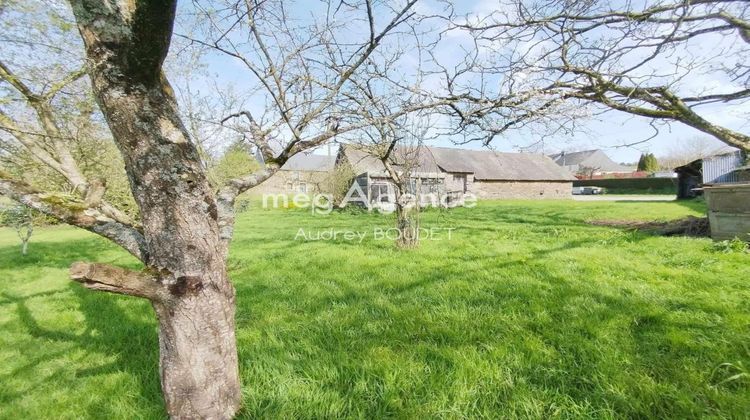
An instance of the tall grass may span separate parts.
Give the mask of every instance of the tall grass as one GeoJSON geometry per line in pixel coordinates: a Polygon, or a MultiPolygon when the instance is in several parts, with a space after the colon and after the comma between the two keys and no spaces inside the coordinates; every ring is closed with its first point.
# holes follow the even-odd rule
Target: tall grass
{"type": "MultiPolygon", "coordinates": [[[[295,241],[298,231],[351,230],[369,232],[394,225],[393,217],[374,214],[334,213],[326,217],[299,210],[267,210],[256,208],[240,215],[229,262],[238,300],[237,324],[244,397],[241,418],[489,418],[596,417],[743,418],[750,412],[750,381],[744,373],[749,365],[750,311],[750,254],[717,251],[708,239],[666,238],[585,224],[586,219],[670,219],[703,213],[701,203],[487,202],[474,209],[424,212],[423,227],[454,228],[451,239],[423,240],[419,249],[399,252],[390,241],[367,236],[361,243],[340,238],[332,241],[295,241]]],[[[89,292],[66,280],[66,268],[74,260],[91,260],[138,267],[132,259],[102,239],[65,226],[41,230],[32,240],[29,256],[22,259],[10,231],[0,229],[0,418],[159,418],[165,416],[159,394],[156,326],[150,306],[141,300],[89,292]]]]}

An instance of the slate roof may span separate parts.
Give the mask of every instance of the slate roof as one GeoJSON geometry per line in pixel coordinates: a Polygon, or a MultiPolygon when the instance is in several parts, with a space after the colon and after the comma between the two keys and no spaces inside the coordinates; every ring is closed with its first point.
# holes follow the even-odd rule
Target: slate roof
{"type": "Polygon", "coordinates": [[[379,160],[362,150],[361,150],[353,145],[343,144],[340,148],[340,152],[344,155],[353,169],[357,174],[366,173],[376,173],[385,172],[383,165],[379,160]]]}
{"type": "MultiPolygon", "coordinates": [[[[381,161],[370,154],[354,145],[349,144],[347,145],[342,145],[341,149],[354,170],[359,174],[368,172],[371,175],[386,175],[386,171],[384,166],[381,161]]],[[[419,148],[417,157],[418,162],[415,168],[412,168],[412,172],[423,174],[435,174],[441,172],[439,169],[427,147],[423,146],[419,148]]],[[[412,148],[398,148],[393,151],[393,156],[396,163],[394,166],[397,171],[401,166],[397,162],[409,158],[414,149],[412,148]]]]}
{"type": "Polygon", "coordinates": [[[599,152],[598,148],[597,150],[593,150],[574,152],[563,152],[552,155],[549,157],[558,164],[562,166],[567,166],[578,165],[591,157],[599,152]]]}
{"type": "Polygon", "coordinates": [[[280,169],[290,171],[327,172],[333,170],[335,163],[335,156],[319,155],[302,153],[298,153],[290,158],[280,169]]]}
{"type": "MultiPolygon", "coordinates": [[[[486,150],[471,150],[441,147],[432,147],[422,146],[420,150],[420,164],[416,171],[422,173],[450,172],[457,173],[472,173],[477,180],[534,181],[571,181],[576,179],[570,172],[554,163],[549,157],[539,154],[515,153],[503,153],[486,150]]],[[[357,173],[384,174],[385,170],[381,162],[359,149],[351,145],[344,145],[341,149],[357,173]]]]}
{"type": "Polygon", "coordinates": [[[472,150],[436,147],[429,148],[439,166],[446,172],[454,172],[473,173],[476,180],[536,181],[571,181],[576,179],[570,172],[554,163],[551,159],[542,154],[520,153],[504,153],[485,150],[472,150]]]}
{"type": "Polygon", "coordinates": [[[584,167],[597,169],[604,172],[633,172],[633,168],[621,165],[611,160],[603,151],[598,149],[576,152],[566,152],[555,154],[549,157],[559,165],[568,168],[571,170],[576,171],[584,167]]]}

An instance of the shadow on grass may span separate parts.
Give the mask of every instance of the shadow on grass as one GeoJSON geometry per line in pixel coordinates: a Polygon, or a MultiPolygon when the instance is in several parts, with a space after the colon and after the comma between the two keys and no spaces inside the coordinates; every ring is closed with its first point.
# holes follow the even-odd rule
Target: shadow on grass
{"type": "MultiPolygon", "coordinates": [[[[71,283],[68,289],[64,289],[21,296],[15,296],[7,292],[0,293],[3,299],[2,304],[10,305],[14,303],[18,319],[28,335],[42,343],[51,341],[56,343],[69,344],[88,353],[97,353],[107,357],[115,357],[112,362],[75,370],[75,377],[82,378],[124,372],[134,378],[139,387],[135,392],[139,405],[147,405],[149,412],[163,412],[163,402],[160,397],[160,390],[158,372],[158,340],[155,324],[139,321],[128,315],[118,304],[118,300],[128,300],[134,298],[124,298],[87,290],[76,284],[71,283]],[[32,299],[43,297],[52,298],[67,291],[78,299],[78,307],[84,318],[85,328],[83,332],[78,334],[41,326],[34,316],[28,302],[32,299]]],[[[72,349],[40,355],[33,358],[27,363],[0,377],[0,381],[18,375],[32,376],[40,361],[50,361],[69,353],[72,349]]],[[[108,402],[105,397],[87,407],[90,418],[116,417],[119,413],[108,402]]],[[[2,392],[4,400],[11,400],[26,396],[22,393],[12,393],[6,390],[2,392]]],[[[65,376],[66,370],[61,368],[51,376],[39,375],[44,381],[65,376]]],[[[63,264],[62,258],[58,263],[63,264]]]]}
{"type": "MultiPolygon", "coordinates": [[[[358,264],[344,261],[347,249],[330,260],[331,268],[313,271],[318,278],[291,275],[271,281],[248,281],[238,274],[238,329],[246,331],[240,350],[246,387],[279,389],[276,384],[305,380],[308,388],[335,395],[356,411],[338,413],[376,417],[389,411],[387,398],[378,394],[357,394],[352,383],[378,390],[384,387],[378,381],[391,374],[388,367],[366,367],[370,359],[383,348],[397,353],[399,358],[429,366],[409,387],[433,381],[443,386],[417,390],[404,388],[413,408],[441,398],[452,399],[450,378],[463,367],[461,358],[450,352],[473,354],[487,347],[508,350],[519,363],[505,367],[520,382],[519,389],[535,388],[533,394],[514,394],[514,389],[489,389],[496,394],[475,401],[487,413],[505,413],[512,417],[512,405],[525,398],[546,398],[553,394],[559,399],[548,404],[591,404],[603,415],[618,413],[626,417],[692,417],[709,407],[718,407],[720,413],[740,413],[730,401],[741,402],[741,392],[734,392],[730,398],[717,397],[706,382],[713,368],[728,358],[742,356],[716,345],[732,327],[711,321],[731,315],[732,307],[709,308],[691,295],[657,296],[648,292],[661,288],[659,281],[638,285],[651,277],[633,279],[632,289],[627,279],[598,279],[595,264],[608,264],[604,252],[584,278],[562,276],[554,267],[563,267],[554,254],[584,247],[610,247],[616,252],[618,243],[636,244],[652,236],[641,232],[609,238],[594,234],[570,241],[562,237],[550,246],[499,259],[494,255],[477,255],[466,249],[465,255],[447,253],[437,266],[421,268],[405,258],[383,259],[375,264],[343,268],[357,277],[336,276],[339,264],[358,264]],[[498,282],[480,274],[493,271],[531,273],[531,281],[516,283],[506,278],[498,282]],[[387,273],[405,273],[401,282],[390,280],[387,273]],[[323,290],[308,286],[317,280],[325,284],[323,290]],[[670,310],[676,301],[681,311],[675,314],[670,310]],[[456,313],[441,312],[458,306],[456,313]],[[493,319],[494,312],[508,315],[493,319]],[[472,290],[472,279],[481,284],[472,290]],[[466,313],[477,314],[475,318],[462,316],[466,313]]],[[[581,219],[553,211],[528,211],[496,210],[460,220],[464,223],[539,223],[541,234],[557,225],[591,227],[581,219]]],[[[303,410],[309,399],[290,400],[288,395],[255,390],[242,415],[250,418],[288,415],[290,405],[303,410]]],[[[316,257],[300,256],[299,265],[314,262],[316,257]]],[[[501,365],[508,361],[487,356],[485,360],[501,365]]],[[[523,239],[535,230],[529,229],[518,234],[523,239]]],[[[702,203],[686,203],[699,210],[702,203]]],[[[254,271],[252,276],[264,276],[264,271],[254,271]]],[[[667,286],[659,292],[674,291],[667,286]]],[[[636,211],[638,204],[626,206],[636,211]]],[[[478,372],[477,382],[485,378],[478,372]]]]}
{"type": "MultiPolygon", "coordinates": [[[[237,327],[259,330],[260,338],[270,334],[274,340],[251,342],[240,348],[241,360],[272,364],[265,374],[268,384],[250,374],[253,389],[303,377],[320,388],[354,404],[359,411],[337,413],[342,416],[361,414],[374,417],[390,412],[387,399],[380,394],[358,395],[351,382],[366,379],[375,390],[383,385],[375,383],[388,373],[388,367],[366,367],[375,350],[386,348],[399,353],[401,357],[427,365],[424,376],[415,379],[407,394],[416,406],[429,403],[432,398],[445,398],[454,385],[450,378],[462,369],[471,369],[461,354],[502,364],[503,360],[474,354],[485,348],[507,348],[519,363],[505,366],[515,378],[522,378],[524,392],[534,389],[537,397],[546,396],[542,390],[554,389],[558,404],[575,402],[622,415],[638,417],[689,417],[720,402],[704,383],[695,383],[695,376],[708,377],[712,368],[722,361],[711,339],[720,339],[724,330],[705,318],[706,308],[687,299],[679,299],[681,312],[695,315],[674,317],[665,303],[614,287],[602,287],[597,282],[587,283],[557,275],[545,267],[545,259],[555,253],[583,246],[590,240],[569,241],[557,247],[535,251],[530,259],[502,261],[493,267],[510,270],[532,264],[542,289],[534,283],[518,288],[506,283],[490,284],[468,296],[451,296],[457,302],[428,300],[420,305],[420,298],[435,292],[434,283],[474,277],[470,269],[457,277],[439,268],[426,270],[403,285],[390,287],[377,280],[363,285],[332,278],[339,290],[328,295],[298,289],[291,295],[285,285],[244,287],[238,290],[239,317],[252,308],[289,303],[300,318],[275,317],[259,326],[252,317],[237,327]],[[505,323],[439,312],[463,301],[463,310],[485,314],[504,310],[516,323],[505,323]],[[680,388],[689,387],[693,397],[685,399],[680,388]],[[336,372],[316,378],[316,372],[336,372]],[[383,329],[371,330],[366,325],[379,325],[383,329]],[[618,391],[634,394],[624,399],[618,391]]],[[[309,400],[289,401],[288,396],[258,391],[241,414],[250,418],[280,415],[290,404],[309,404],[309,400]]],[[[487,399],[476,398],[475,404],[486,413],[510,413],[519,396],[497,383],[485,390],[487,399]]],[[[718,311],[716,318],[726,315],[718,311]]]]}
{"type": "Polygon", "coordinates": [[[0,269],[22,269],[34,266],[40,266],[52,268],[68,268],[73,261],[83,260],[88,261],[95,261],[100,258],[101,251],[105,249],[109,250],[114,249],[113,245],[100,238],[91,238],[65,242],[37,241],[32,237],[29,247],[28,255],[22,255],[19,247],[15,246],[0,247],[0,269]]]}
{"type": "MultiPolygon", "coordinates": [[[[472,371],[474,362],[489,362],[491,370],[500,365],[518,380],[518,389],[506,387],[489,372],[475,372],[476,394],[467,415],[518,414],[519,400],[543,399],[547,407],[575,403],[601,410],[600,416],[616,413],[626,417],[695,417],[703,407],[720,406],[693,380],[713,367],[721,350],[710,343],[726,339],[727,330],[700,321],[705,308],[696,305],[687,297],[679,300],[681,313],[692,313],[688,318],[674,318],[661,298],[629,292],[598,282],[563,277],[546,266],[558,264],[551,260],[553,254],[596,243],[597,237],[555,243],[552,247],[529,251],[524,258],[471,255],[446,260],[445,264],[410,273],[401,283],[386,279],[393,262],[384,257],[382,265],[357,267],[358,280],[333,275],[347,262],[337,260],[347,253],[338,249],[327,268],[318,270],[316,279],[280,278],[279,283],[238,281],[238,331],[247,333],[239,343],[246,395],[243,417],[296,417],[287,411],[293,405],[298,417],[326,417],[327,401],[318,394],[303,395],[286,392],[288,383],[304,382],[306,389],[320,388],[345,402],[337,415],[355,417],[407,416],[440,399],[460,398],[461,369],[472,371]],[[468,292],[461,284],[454,288],[438,283],[468,283],[486,269],[535,273],[532,281],[516,285],[507,279],[499,282],[485,278],[477,288],[468,292]],[[388,376],[402,378],[404,408],[390,407],[387,392],[395,386],[385,382],[388,376]],[[371,362],[378,348],[396,353],[391,364],[371,362]],[[397,364],[402,358],[428,367],[414,374],[397,364]],[[513,359],[482,352],[494,348],[509,351],[513,359]],[[338,290],[327,290],[313,283],[333,282],[338,290]],[[676,400],[678,393],[689,394],[696,401],[676,400]],[[508,317],[491,317],[502,312],[508,317]],[[702,338],[690,344],[691,337],[702,338]]],[[[156,372],[156,333],[152,324],[130,319],[118,304],[123,299],[95,293],[70,285],[85,318],[86,330],[79,335],[39,327],[24,298],[4,296],[6,303],[15,303],[22,323],[31,335],[40,339],[72,343],[85,350],[115,356],[114,362],[77,371],[78,376],[96,376],[122,370],[140,379],[138,392],[147,405],[161,407],[156,372]]],[[[260,237],[264,242],[250,254],[233,254],[236,275],[253,264],[253,255],[283,261],[298,255],[302,262],[311,260],[301,243],[260,237]]],[[[585,224],[578,218],[567,217],[561,212],[530,211],[519,208],[516,214],[498,211],[495,218],[480,217],[466,222],[539,223],[545,226],[585,224]]],[[[65,268],[74,259],[93,258],[76,253],[53,263],[65,268]]],[[[98,407],[91,417],[107,416],[108,407],[98,407]]],[[[627,242],[640,241],[649,235],[633,235],[627,242]]],[[[726,399],[719,408],[732,415],[726,399]]],[[[279,265],[271,273],[289,268],[279,265]]],[[[733,356],[729,350],[719,356],[733,356]]],[[[268,275],[263,270],[252,275],[268,275]]]]}

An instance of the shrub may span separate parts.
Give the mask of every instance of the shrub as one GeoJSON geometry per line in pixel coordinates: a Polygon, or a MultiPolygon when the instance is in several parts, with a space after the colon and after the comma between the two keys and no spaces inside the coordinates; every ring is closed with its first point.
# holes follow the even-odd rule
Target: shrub
{"type": "Polygon", "coordinates": [[[712,246],[714,251],[724,253],[745,253],[750,252],[750,244],[736,237],[731,240],[726,240],[715,242],[712,246]]]}

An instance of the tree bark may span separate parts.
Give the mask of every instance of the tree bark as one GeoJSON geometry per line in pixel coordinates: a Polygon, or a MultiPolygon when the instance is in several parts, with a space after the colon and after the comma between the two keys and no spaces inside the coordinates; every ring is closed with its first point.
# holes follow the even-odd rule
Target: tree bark
{"type": "Polygon", "coordinates": [[[234,307],[234,294],[227,294],[209,285],[227,281],[224,271],[206,271],[200,276],[183,276],[175,279],[170,274],[153,270],[137,272],[102,264],[74,263],[70,270],[71,278],[90,289],[146,298],[151,301],[159,321],[160,371],[162,388],[167,410],[172,418],[185,419],[201,418],[214,419],[230,419],[240,407],[240,388],[235,336],[234,307]]]}
{"type": "MultiPolygon", "coordinates": [[[[411,170],[400,173],[395,169],[391,163],[392,156],[399,138],[395,138],[389,142],[388,147],[384,154],[380,159],[383,164],[385,169],[394,185],[396,216],[396,229],[400,233],[396,241],[396,246],[403,249],[416,248],[419,243],[419,214],[420,206],[418,195],[419,183],[417,183],[415,195],[408,195],[408,188],[411,178],[411,170]]],[[[414,159],[411,159],[408,166],[414,166],[414,159]]],[[[385,131],[382,136],[386,138],[385,131]]]]}
{"type": "Polygon", "coordinates": [[[160,371],[162,388],[167,410],[173,418],[204,418],[231,419],[239,408],[241,398],[235,335],[235,298],[221,294],[200,292],[190,298],[183,298],[167,304],[157,303],[153,305],[159,320],[160,371]]]}
{"type": "Polygon", "coordinates": [[[399,236],[397,242],[397,246],[401,248],[416,248],[419,244],[419,228],[418,207],[405,207],[397,204],[397,228],[399,232],[399,236]]]}
{"type": "Polygon", "coordinates": [[[70,269],[73,279],[92,289],[139,296],[151,300],[159,322],[160,362],[161,385],[168,413],[174,419],[225,419],[233,417],[239,408],[241,397],[235,334],[235,293],[226,273],[226,244],[221,240],[216,199],[203,171],[198,152],[180,119],[173,93],[161,70],[162,62],[168,51],[175,11],[175,0],[70,0],[85,46],[93,91],[124,159],[131,189],[140,210],[143,235],[147,249],[147,272],[137,273],[94,265],[75,265],[70,269]]]}
{"type": "Polygon", "coordinates": [[[168,85],[162,80],[152,86],[141,86],[136,90],[113,82],[105,75],[93,71],[94,89],[113,133],[125,158],[132,191],[141,211],[144,234],[150,257],[147,265],[165,274],[158,279],[170,290],[170,299],[153,303],[159,322],[160,360],[161,383],[167,409],[172,418],[231,418],[239,407],[241,396],[234,325],[234,290],[226,274],[224,244],[220,241],[216,202],[201,167],[197,152],[181,124],[168,85]]]}
{"type": "Polygon", "coordinates": [[[26,256],[28,251],[28,244],[33,233],[33,225],[34,224],[30,223],[25,225],[17,227],[17,232],[22,244],[21,245],[21,252],[23,256],[26,256]]]}
{"type": "Polygon", "coordinates": [[[404,249],[415,248],[419,245],[419,231],[420,227],[419,222],[419,203],[417,198],[412,202],[406,202],[405,187],[399,185],[396,189],[397,195],[396,200],[396,210],[397,228],[399,235],[396,241],[397,246],[404,249]]]}
{"type": "Polygon", "coordinates": [[[163,274],[158,280],[169,289],[170,299],[152,301],[159,321],[160,363],[161,383],[168,413],[173,418],[231,418],[239,408],[241,396],[234,325],[234,290],[226,273],[224,244],[220,240],[215,199],[199,163],[197,152],[179,121],[167,83],[162,81],[152,87],[127,92],[124,88],[97,74],[93,77],[95,89],[112,131],[125,157],[132,190],[141,211],[143,229],[150,257],[147,265],[163,274]]]}

